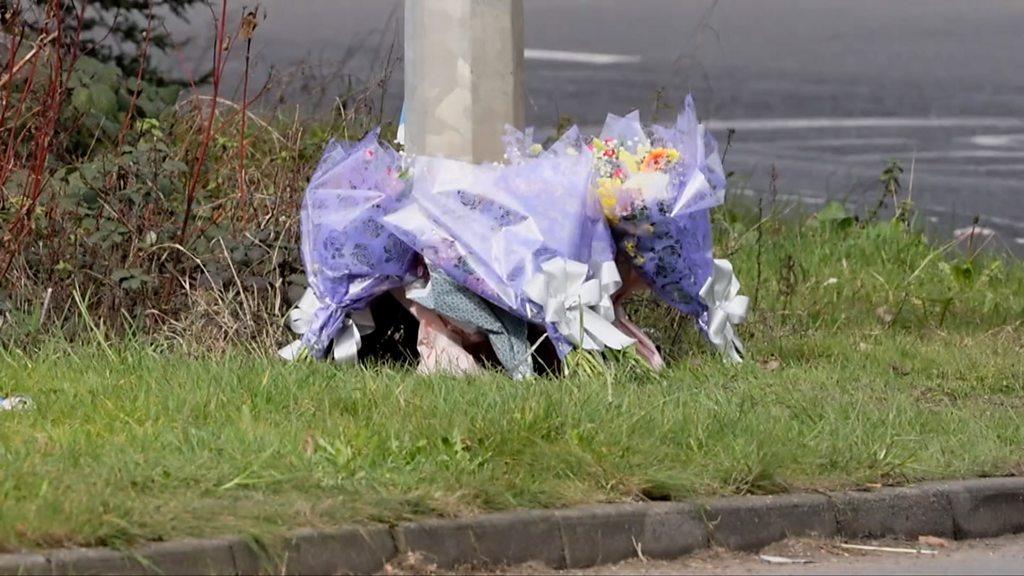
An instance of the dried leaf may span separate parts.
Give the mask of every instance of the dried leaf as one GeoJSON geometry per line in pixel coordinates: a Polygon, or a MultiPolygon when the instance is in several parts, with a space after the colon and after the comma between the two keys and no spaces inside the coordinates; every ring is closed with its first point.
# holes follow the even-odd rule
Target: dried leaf
{"type": "Polygon", "coordinates": [[[241,22],[240,26],[239,37],[244,40],[251,40],[258,25],[257,12],[256,10],[248,12],[241,22]]]}
{"type": "Polygon", "coordinates": [[[938,548],[947,548],[950,546],[950,542],[944,538],[928,535],[923,535],[918,537],[918,542],[923,545],[938,548]]]}
{"type": "Polygon", "coordinates": [[[900,376],[907,376],[911,374],[911,370],[908,369],[894,362],[891,366],[893,373],[900,376]]]}
{"type": "Polygon", "coordinates": [[[876,308],[875,313],[880,322],[885,324],[889,324],[894,320],[894,315],[891,310],[884,306],[879,306],[881,307],[876,308]]]}

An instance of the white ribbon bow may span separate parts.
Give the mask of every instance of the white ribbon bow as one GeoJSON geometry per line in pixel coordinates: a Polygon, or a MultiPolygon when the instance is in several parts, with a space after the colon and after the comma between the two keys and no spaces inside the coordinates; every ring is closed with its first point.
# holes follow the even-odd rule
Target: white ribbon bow
{"type": "Polygon", "coordinates": [[[706,281],[699,294],[703,302],[708,308],[705,327],[708,338],[726,357],[734,362],[741,362],[744,349],[741,341],[735,333],[733,326],[745,320],[749,304],[749,297],[739,295],[740,284],[733,271],[732,264],[728,260],[715,259],[712,276],[706,281]]]}
{"type": "Polygon", "coordinates": [[[545,321],[554,325],[563,336],[573,344],[588,350],[600,350],[604,348],[622,349],[631,345],[636,341],[621,333],[612,323],[615,314],[610,295],[621,286],[621,280],[612,262],[603,266],[597,278],[586,280],[589,268],[586,264],[562,258],[553,258],[541,264],[541,273],[532,278],[523,288],[528,297],[542,307],[545,321]]]}
{"type": "MultiPolygon", "coordinates": [[[[356,362],[358,356],[358,351],[361,346],[361,336],[372,332],[375,327],[370,310],[361,310],[353,313],[345,318],[342,331],[333,340],[332,356],[334,361],[338,363],[356,362]]],[[[297,334],[302,335],[310,330],[315,314],[322,304],[311,289],[307,288],[302,297],[293,309],[287,314],[288,327],[297,334]]],[[[306,349],[306,345],[299,339],[280,349],[277,354],[287,361],[296,361],[306,349]]]]}

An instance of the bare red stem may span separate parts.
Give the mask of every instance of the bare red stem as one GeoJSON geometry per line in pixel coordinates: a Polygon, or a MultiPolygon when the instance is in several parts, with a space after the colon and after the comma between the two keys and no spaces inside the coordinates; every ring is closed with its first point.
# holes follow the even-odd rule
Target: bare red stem
{"type": "Polygon", "coordinates": [[[184,245],[194,203],[202,173],[202,169],[208,154],[213,135],[214,122],[216,116],[222,73],[228,47],[225,43],[227,38],[226,31],[228,0],[222,0],[221,16],[217,25],[216,40],[216,46],[214,58],[213,92],[210,102],[210,111],[204,129],[192,176],[187,189],[185,211],[179,235],[180,244],[184,245]]]}

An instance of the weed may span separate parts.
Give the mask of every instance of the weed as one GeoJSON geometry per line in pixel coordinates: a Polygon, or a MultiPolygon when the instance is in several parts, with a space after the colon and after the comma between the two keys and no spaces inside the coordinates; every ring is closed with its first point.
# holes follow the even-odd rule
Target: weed
{"type": "Polygon", "coordinates": [[[260,10],[248,10],[233,33],[228,24],[228,2],[217,4],[216,47],[209,94],[180,95],[178,88],[146,82],[144,45],[140,47],[139,68],[130,78],[117,68],[80,54],[74,31],[83,25],[53,1],[41,28],[7,19],[8,49],[0,82],[0,273],[0,342],[32,349],[55,332],[70,339],[93,334],[72,302],[75,289],[93,296],[85,301],[90,315],[114,336],[131,332],[198,347],[234,344],[272,349],[284,336],[279,319],[304,286],[298,249],[298,207],[309,173],[328,138],[339,135],[358,139],[379,118],[378,94],[386,89],[395,58],[389,50],[384,70],[370,88],[353,89],[343,101],[344,110],[327,122],[257,116],[250,108],[267,88],[250,95],[247,76],[243,81],[243,100],[237,104],[222,98],[219,86],[229,59],[251,56],[260,10]],[[45,298],[47,330],[30,329],[25,319],[34,316],[45,298]],[[238,56],[232,46],[245,46],[244,55],[238,56]]]}

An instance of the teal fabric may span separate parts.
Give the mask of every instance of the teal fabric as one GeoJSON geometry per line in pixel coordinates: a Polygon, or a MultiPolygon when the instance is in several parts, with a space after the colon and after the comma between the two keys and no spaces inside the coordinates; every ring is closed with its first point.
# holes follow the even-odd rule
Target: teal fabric
{"type": "Polygon", "coordinates": [[[438,269],[429,266],[430,280],[426,289],[414,295],[409,293],[410,299],[450,319],[478,329],[486,334],[499,360],[510,375],[515,379],[522,379],[533,375],[531,352],[528,338],[526,321],[517,317],[502,309],[487,302],[438,269]]]}

